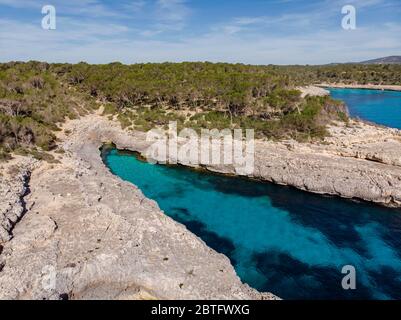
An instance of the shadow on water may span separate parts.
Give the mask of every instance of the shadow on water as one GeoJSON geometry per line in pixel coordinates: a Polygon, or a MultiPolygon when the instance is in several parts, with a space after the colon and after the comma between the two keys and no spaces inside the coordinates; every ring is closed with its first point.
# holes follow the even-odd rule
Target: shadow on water
{"type": "Polygon", "coordinates": [[[280,296],[291,296],[291,299],[323,299],[327,300],[344,299],[369,299],[371,296],[370,290],[361,283],[357,283],[358,291],[356,296],[353,291],[345,291],[337,284],[341,283],[343,275],[336,269],[332,267],[318,266],[312,266],[295,259],[288,254],[275,251],[255,254],[253,258],[259,271],[267,276],[266,286],[271,285],[279,290],[275,293],[280,296]],[[313,293],[313,289],[319,292],[318,297],[313,293]]]}
{"type": "Polygon", "coordinates": [[[234,243],[227,238],[220,236],[214,232],[209,231],[206,225],[200,222],[201,221],[187,220],[183,219],[179,216],[171,215],[175,220],[183,224],[193,233],[199,237],[211,248],[227,256],[230,260],[233,265],[238,264],[234,257],[235,247],[234,243]]]}
{"type": "Polygon", "coordinates": [[[270,291],[286,299],[401,299],[401,211],[353,201],[316,195],[286,187],[239,178],[204,173],[181,167],[153,165],[136,160],[135,154],[109,148],[102,151],[102,158],[113,173],[137,185],[147,197],[154,199],[167,214],[201,238],[213,249],[228,256],[243,281],[262,291],[270,291]],[[358,273],[357,291],[344,291],[341,286],[341,267],[347,264],[355,265],[358,273]]]}

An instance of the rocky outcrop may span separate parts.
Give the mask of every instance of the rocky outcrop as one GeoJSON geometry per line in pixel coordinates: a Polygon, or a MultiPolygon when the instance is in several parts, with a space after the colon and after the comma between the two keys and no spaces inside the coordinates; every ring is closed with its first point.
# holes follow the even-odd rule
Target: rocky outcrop
{"type": "MultiPolygon", "coordinates": [[[[61,162],[57,164],[39,163],[32,172],[29,185],[30,193],[23,198],[27,210],[21,221],[12,229],[13,239],[4,243],[0,255],[0,299],[209,299],[275,299],[273,295],[259,293],[240,281],[227,257],[215,252],[183,226],[166,216],[153,201],[146,198],[138,188],[113,175],[101,161],[99,147],[106,142],[113,142],[121,149],[127,149],[144,153],[149,145],[144,133],[124,130],[116,123],[97,115],[90,115],[67,123],[64,132],[72,132],[67,136],[62,133],[59,137],[66,154],[53,154],[61,162]]],[[[351,121],[347,124],[338,123],[329,128],[331,136],[318,143],[256,141],[254,178],[292,186],[312,192],[366,200],[389,206],[401,206],[401,136],[399,131],[351,121]]],[[[238,169],[231,165],[216,166],[208,165],[207,170],[224,173],[239,174],[238,169]]],[[[17,188],[15,201],[10,203],[19,204],[24,191],[17,188]]],[[[1,200],[1,206],[9,202],[1,200]]]]}
{"type": "Polygon", "coordinates": [[[331,136],[320,143],[299,143],[292,141],[281,143],[275,143],[261,142],[257,144],[255,171],[254,177],[280,184],[288,185],[311,192],[322,194],[335,195],[345,198],[354,198],[392,207],[401,207],[401,132],[397,130],[377,127],[359,122],[352,121],[348,124],[339,123],[329,129],[331,136]]]}
{"type": "Polygon", "coordinates": [[[324,88],[338,88],[357,89],[361,89],[378,90],[397,91],[401,91],[401,85],[385,85],[365,84],[354,84],[334,83],[324,83],[316,85],[316,86],[324,88]]]}
{"type": "Polygon", "coordinates": [[[301,97],[304,98],[307,96],[326,96],[330,95],[330,92],[327,90],[323,88],[315,86],[307,86],[305,87],[297,87],[298,90],[301,91],[301,97]]]}
{"type": "Polygon", "coordinates": [[[69,123],[72,136],[63,138],[64,155],[55,155],[61,163],[57,164],[40,163],[30,176],[30,193],[24,197],[28,211],[13,230],[13,239],[5,243],[0,256],[1,265],[0,276],[0,299],[238,299],[275,299],[272,294],[258,292],[240,281],[228,258],[208,248],[204,242],[164,214],[154,202],[144,197],[141,191],[110,173],[101,161],[99,147],[105,139],[110,139],[110,123],[99,117],[92,116],[69,123]]]}
{"type": "Polygon", "coordinates": [[[34,161],[30,159],[20,157],[2,166],[2,173],[0,176],[0,197],[1,201],[0,212],[0,245],[5,242],[10,240],[12,237],[12,229],[26,211],[24,198],[29,191],[28,183],[30,176],[30,171],[34,161]]]}
{"type": "MultiPolygon", "coordinates": [[[[394,129],[384,128],[357,121],[352,120],[347,123],[336,123],[329,127],[330,136],[323,141],[311,143],[299,143],[295,141],[272,142],[268,141],[255,141],[255,161],[253,173],[247,176],[283,185],[292,186],[302,190],[320,194],[334,195],[346,198],[354,198],[392,207],[401,207],[401,131],[394,129]]],[[[120,129],[118,125],[103,124],[98,119],[96,132],[101,136],[100,140],[114,142],[119,149],[125,149],[139,152],[143,154],[149,146],[144,133],[134,131],[127,133],[120,129]]],[[[214,172],[241,175],[241,171],[233,165],[204,165],[202,167],[214,172]]],[[[177,159],[179,163],[186,164],[182,159],[177,159]]]]}

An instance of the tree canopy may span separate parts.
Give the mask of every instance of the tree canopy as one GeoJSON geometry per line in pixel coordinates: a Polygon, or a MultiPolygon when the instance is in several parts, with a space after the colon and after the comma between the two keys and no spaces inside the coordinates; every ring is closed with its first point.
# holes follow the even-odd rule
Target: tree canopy
{"type": "Polygon", "coordinates": [[[219,63],[173,63],[124,65],[119,62],[105,65],[73,64],[50,64],[39,62],[11,62],[0,64],[0,158],[5,157],[11,152],[38,152],[54,149],[56,145],[54,132],[66,118],[73,118],[85,114],[102,105],[107,115],[117,117],[123,126],[143,130],[165,125],[172,120],[178,121],[180,126],[199,128],[225,128],[229,127],[254,128],[259,136],[275,139],[294,138],[303,140],[323,137],[326,133],[325,125],[333,120],[347,120],[344,106],[328,97],[322,98],[310,97],[302,98],[298,86],[324,82],[332,83],[385,84],[401,84],[401,65],[353,65],[305,66],[259,66],[219,63]]]}

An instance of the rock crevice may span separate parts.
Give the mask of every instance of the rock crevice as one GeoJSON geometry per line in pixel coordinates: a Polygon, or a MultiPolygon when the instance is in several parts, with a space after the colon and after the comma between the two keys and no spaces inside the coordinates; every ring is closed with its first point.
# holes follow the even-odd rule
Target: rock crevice
{"type": "MultiPolygon", "coordinates": [[[[118,148],[144,153],[149,144],[144,133],[124,130],[116,123],[97,115],[89,115],[80,119],[69,121],[65,124],[65,131],[58,136],[65,154],[53,154],[61,163],[55,164],[40,162],[35,165],[30,178],[30,193],[26,195],[26,178],[8,178],[2,175],[1,192],[2,244],[0,256],[0,299],[275,299],[275,295],[258,292],[240,281],[228,258],[212,250],[200,239],[163,213],[155,202],[146,198],[137,187],[113,175],[101,160],[99,148],[106,142],[114,142],[118,148]],[[11,228],[6,222],[11,218],[14,223],[11,228]]],[[[250,177],[294,187],[316,193],[336,195],[347,198],[357,198],[389,206],[401,207],[401,136],[399,131],[351,121],[347,124],[337,124],[330,127],[331,136],[320,142],[310,143],[256,141],[255,170],[250,177]]],[[[238,174],[235,166],[206,166],[208,170],[221,173],[238,174]]]]}
{"type": "Polygon", "coordinates": [[[166,216],[154,201],[147,199],[137,187],[124,181],[110,173],[101,160],[99,147],[111,137],[107,122],[97,122],[103,118],[92,116],[68,123],[72,134],[68,138],[60,137],[66,154],[56,156],[61,163],[55,164],[39,163],[32,172],[30,183],[30,194],[25,197],[27,212],[13,230],[14,237],[5,243],[0,257],[3,266],[0,275],[0,299],[275,299],[274,294],[260,293],[240,281],[228,258],[215,252],[183,226],[166,216]]]}
{"type": "Polygon", "coordinates": [[[2,171],[3,175],[0,178],[0,196],[1,200],[0,213],[0,245],[8,241],[12,238],[12,231],[14,227],[22,217],[28,210],[26,206],[25,198],[29,193],[29,183],[33,162],[33,160],[25,158],[18,158],[17,160],[5,165],[2,171]]]}

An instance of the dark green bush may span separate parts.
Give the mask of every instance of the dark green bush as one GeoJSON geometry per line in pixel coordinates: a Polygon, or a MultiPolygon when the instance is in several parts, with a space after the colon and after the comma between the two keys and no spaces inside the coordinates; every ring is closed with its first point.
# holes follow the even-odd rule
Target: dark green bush
{"type": "Polygon", "coordinates": [[[50,64],[39,62],[11,62],[0,65],[0,158],[5,158],[14,150],[32,150],[38,146],[42,151],[53,150],[56,146],[54,132],[66,118],[72,119],[91,112],[100,105],[104,105],[104,114],[111,118],[116,115],[124,127],[133,127],[140,130],[148,130],[158,126],[166,128],[170,121],[177,121],[179,128],[190,126],[197,129],[206,128],[254,128],[258,136],[276,139],[294,138],[301,140],[324,137],[326,133],[325,126],[333,120],[348,121],[348,115],[343,105],[328,98],[301,98],[297,86],[326,82],[390,84],[401,84],[401,65],[358,65],[302,66],[258,66],[218,63],[174,63],[125,65],[118,63],[103,65],[75,64],[50,64]]]}

